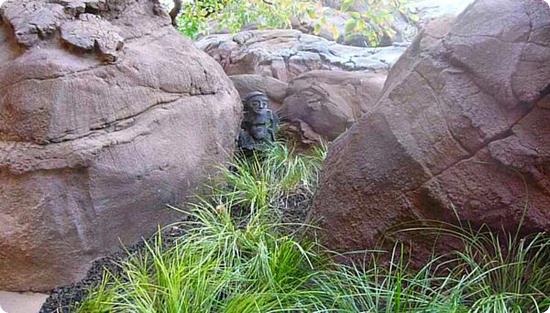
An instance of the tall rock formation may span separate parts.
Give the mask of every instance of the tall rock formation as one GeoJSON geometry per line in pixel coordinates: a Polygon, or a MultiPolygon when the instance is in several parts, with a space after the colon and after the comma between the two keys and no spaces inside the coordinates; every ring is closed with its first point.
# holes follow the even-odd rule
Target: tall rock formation
{"type": "MultiPolygon", "coordinates": [[[[394,228],[405,223],[433,219],[455,223],[459,220],[477,226],[486,224],[496,230],[515,232],[520,226],[523,233],[550,231],[550,110],[550,7],[543,0],[478,0],[460,15],[446,32],[441,26],[420,35],[391,70],[380,100],[352,128],[331,147],[311,214],[312,219],[320,218],[322,226],[326,229],[325,240],[331,248],[341,251],[371,249],[394,228]]],[[[419,256],[428,254],[434,242],[421,242],[405,232],[400,239],[412,242],[419,256]]]]}
{"type": "Polygon", "coordinates": [[[217,163],[226,160],[231,153],[239,126],[241,106],[238,95],[231,82],[217,63],[174,30],[158,1],[146,0],[13,0],[4,2],[0,13],[0,289],[42,291],[83,278],[93,260],[115,250],[122,244],[131,244],[155,231],[158,225],[178,219],[175,213],[165,208],[165,204],[180,204],[201,184],[217,163]]]}

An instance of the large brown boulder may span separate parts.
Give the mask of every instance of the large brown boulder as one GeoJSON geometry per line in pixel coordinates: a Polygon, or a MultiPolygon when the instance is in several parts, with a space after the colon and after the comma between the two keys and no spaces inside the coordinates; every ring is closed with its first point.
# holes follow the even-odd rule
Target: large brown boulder
{"type": "Polygon", "coordinates": [[[234,35],[228,34],[217,34],[204,37],[197,41],[196,45],[214,58],[221,64],[228,75],[253,74],[272,77],[287,82],[303,73],[313,70],[375,71],[388,70],[402,54],[406,48],[395,46],[380,48],[368,48],[344,46],[317,36],[304,34],[296,30],[256,30],[240,32],[234,35]]]}
{"type": "MultiPolygon", "coordinates": [[[[543,0],[478,0],[456,19],[448,33],[425,33],[416,40],[390,72],[382,95],[374,109],[366,114],[331,147],[311,213],[311,219],[318,219],[327,231],[325,237],[327,245],[336,250],[347,251],[373,248],[392,228],[406,223],[430,219],[456,223],[455,210],[459,220],[477,225],[487,224],[494,229],[515,232],[522,223],[522,233],[550,231],[550,88],[550,7],[543,0]]],[[[417,251],[429,252],[433,242],[418,242],[404,232],[402,239],[413,242],[417,251]]]]}
{"type": "Polygon", "coordinates": [[[181,204],[214,168],[214,164],[226,160],[232,150],[239,125],[241,107],[238,95],[231,82],[217,63],[176,32],[157,1],[110,0],[65,1],[53,0],[10,0],[0,8],[0,175],[0,289],[42,291],[83,278],[93,260],[151,234],[161,224],[173,221],[179,217],[164,204],[181,204]]]}
{"type": "Polygon", "coordinates": [[[332,141],[347,130],[361,115],[374,105],[383,88],[386,77],[386,73],[352,72],[318,70],[308,72],[297,77],[289,83],[288,94],[280,111],[283,118],[303,128],[305,123],[313,133],[304,130],[304,134],[316,137],[308,139],[322,139],[326,141],[332,141]]]}

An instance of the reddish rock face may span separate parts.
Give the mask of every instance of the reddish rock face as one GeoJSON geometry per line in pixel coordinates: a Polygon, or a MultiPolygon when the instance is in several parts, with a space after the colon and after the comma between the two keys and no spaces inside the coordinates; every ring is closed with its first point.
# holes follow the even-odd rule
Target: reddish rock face
{"type": "Polygon", "coordinates": [[[312,140],[319,139],[326,141],[332,141],[347,130],[363,113],[368,111],[375,103],[382,90],[386,77],[385,73],[330,71],[319,70],[308,72],[297,77],[290,82],[281,112],[281,116],[286,120],[298,126],[307,126],[310,132],[303,130],[303,133],[308,133],[312,140]]]}
{"type": "MultiPolygon", "coordinates": [[[[549,108],[550,80],[550,7],[543,0],[478,0],[456,19],[448,33],[427,31],[416,40],[390,72],[381,97],[373,109],[362,117],[347,133],[331,146],[310,219],[319,219],[326,230],[326,243],[335,250],[346,251],[374,248],[379,240],[387,235],[391,228],[404,222],[434,219],[456,223],[455,208],[460,220],[512,232],[518,228],[525,212],[522,230],[526,232],[550,231],[550,112],[549,108]]],[[[404,240],[412,240],[418,251],[429,251],[432,243],[422,243],[404,235],[404,240]]]]}
{"type": "Polygon", "coordinates": [[[237,92],[219,65],[176,32],[157,1],[113,0],[62,1],[57,0],[6,1],[0,11],[0,289],[41,291],[76,281],[84,276],[92,260],[118,249],[121,243],[128,245],[155,231],[158,224],[174,221],[179,216],[165,208],[165,204],[180,204],[190,195],[217,163],[226,160],[232,151],[239,126],[241,105],[237,92]]]}

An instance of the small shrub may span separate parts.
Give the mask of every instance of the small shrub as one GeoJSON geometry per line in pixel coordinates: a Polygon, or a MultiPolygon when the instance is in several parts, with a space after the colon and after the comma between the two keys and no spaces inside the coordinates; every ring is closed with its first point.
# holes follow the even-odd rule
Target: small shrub
{"type": "Polygon", "coordinates": [[[326,147],[322,146],[313,148],[309,153],[296,153],[293,148],[281,142],[276,142],[272,148],[264,152],[254,154],[249,157],[240,157],[235,159],[229,167],[222,167],[222,181],[213,185],[213,194],[219,197],[230,198],[235,205],[241,205],[252,210],[268,208],[275,200],[295,193],[304,192],[311,196],[317,183],[322,163],[326,154],[326,147]]]}

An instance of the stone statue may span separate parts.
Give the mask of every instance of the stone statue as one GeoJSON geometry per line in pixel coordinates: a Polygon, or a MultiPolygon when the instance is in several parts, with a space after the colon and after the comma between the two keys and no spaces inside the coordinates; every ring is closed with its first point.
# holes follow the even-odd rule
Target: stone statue
{"type": "Polygon", "coordinates": [[[270,104],[268,97],[264,93],[256,91],[250,93],[243,99],[244,111],[244,117],[241,125],[241,129],[238,140],[238,147],[245,153],[250,153],[256,150],[262,150],[275,141],[275,133],[277,130],[279,122],[277,115],[269,108],[270,104]]]}

